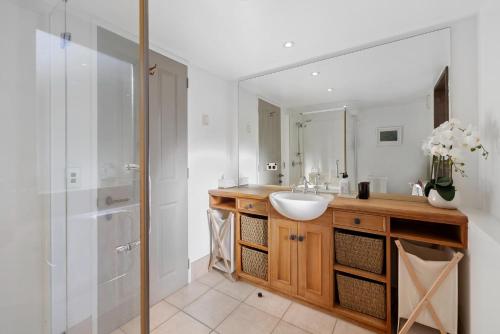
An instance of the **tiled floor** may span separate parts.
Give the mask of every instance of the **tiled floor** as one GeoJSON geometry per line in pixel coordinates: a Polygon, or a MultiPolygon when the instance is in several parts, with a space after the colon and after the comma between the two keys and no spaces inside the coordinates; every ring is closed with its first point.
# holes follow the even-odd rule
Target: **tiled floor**
{"type": "MultiPolygon", "coordinates": [[[[240,281],[232,282],[216,271],[213,271],[169,296],[159,303],[151,308],[151,329],[153,334],[206,334],[210,333],[227,334],[363,334],[368,334],[372,332],[277,295],[240,281]],[[263,298],[258,297],[257,292],[262,292],[263,298]]],[[[139,318],[135,318],[111,334],[139,334],[139,318]]]]}

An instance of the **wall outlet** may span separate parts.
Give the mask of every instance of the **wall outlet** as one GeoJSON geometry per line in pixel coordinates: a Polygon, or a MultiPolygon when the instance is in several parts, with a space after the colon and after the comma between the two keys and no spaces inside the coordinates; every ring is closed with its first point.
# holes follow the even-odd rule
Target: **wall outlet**
{"type": "Polygon", "coordinates": [[[278,170],[278,164],[274,162],[270,163],[267,163],[266,166],[266,170],[270,171],[274,171],[278,170]]]}
{"type": "Polygon", "coordinates": [[[70,189],[77,189],[81,187],[81,172],[80,168],[76,167],[70,167],[68,168],[67,169],[67,188],[70,189]]]}

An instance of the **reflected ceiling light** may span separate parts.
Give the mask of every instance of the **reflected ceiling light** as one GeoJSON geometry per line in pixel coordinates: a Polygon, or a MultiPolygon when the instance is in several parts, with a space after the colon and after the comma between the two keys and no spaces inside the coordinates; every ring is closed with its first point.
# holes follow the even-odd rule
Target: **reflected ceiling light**
{"type": "Polygon", "coordinates": [[[333,88],[328,88],[327,91],[329,92],[333,92],[333,88]]]}
{"type": "Polygon", "coordinates": [[[283,45],[283,47],[287,48],[291,48],[296,44],[292,41],[286,41],[283,45]]]}
{"type": "Polygon", "coordinates": [[[319,72],[315,71],[310,74],[313,76],[317,76],[321,73],[319,72]]]}

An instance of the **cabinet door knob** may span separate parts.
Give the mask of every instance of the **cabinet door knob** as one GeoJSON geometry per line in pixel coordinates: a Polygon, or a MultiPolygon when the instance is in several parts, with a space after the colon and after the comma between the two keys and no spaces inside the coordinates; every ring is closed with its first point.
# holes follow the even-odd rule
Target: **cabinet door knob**
{"type": "Polygon", "coordinates": [[[252,204],[248,204],[247,207],[247,209],[252,209],[253,207],[253,205],[252,204]]]}
{"type": "Polygon", "coordinates": [[[293,235],[293,234],[289,236],[289,239],[293,241],[296,240],[296,235],[293,235]]]}
{"type": "Polygon", "coordinates": [[[303,240],[305,239],[304,236],[299,236],[298,239],[299,242],[305,241],[303,240]]]}
{"type": "Polygon", "coordinates": [[[360,218],[355,218],[354,221],[355,226],[356,225],[360,225],[361,223],[361,222],[360,218]]]}

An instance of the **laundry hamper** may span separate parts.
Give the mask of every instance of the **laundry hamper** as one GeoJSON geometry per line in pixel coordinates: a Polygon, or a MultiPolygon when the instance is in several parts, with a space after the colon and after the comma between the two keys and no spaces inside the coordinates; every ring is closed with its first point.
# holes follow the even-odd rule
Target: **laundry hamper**
{"type": "Polygon", "coordinates": [[[207,209],[207,215],[210,232],[210,253],[209,270],[214,268],[230,275],[235,270],[234,257],[234,213],[222,210],[207,209]]]}
{"type": "Polygon", "coordinates": [[[398,333],[404,329],[403,323],[412,316],[415,320],[415,326],[410,325],[408,333],[429,333],[430,328],[439,329],[439,321],[443,329],[448,333],[457,334],[458,306],[458,263],[463,255],[447,247],[433,248],[424,245],[402,240],[396,242],[399,250],[398,263],[398,326],[403,328],[398,329],[398,333]],[[422,303],[423,296],[432,290],[433,294],[429,297],[430,303],[422,303]],[[414,313],[416,307],[421,308],[418,313],[414,313]]]}

